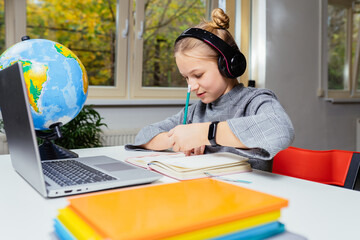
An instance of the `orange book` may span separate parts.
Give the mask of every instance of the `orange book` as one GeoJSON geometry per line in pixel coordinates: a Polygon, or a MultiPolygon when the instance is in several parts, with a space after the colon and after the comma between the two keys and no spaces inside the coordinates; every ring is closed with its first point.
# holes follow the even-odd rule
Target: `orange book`
{"type": "Polygon", "coordinates": [[[173,183],[126,189],[100,194],[96,194],[71,198],[69,207],[91,227],[102,236],[109,239],[159,239],[173,236],[253,216],[279,210],[288,204],[287,200],[274,196],[216,180],[205,178],[173,183]]]}

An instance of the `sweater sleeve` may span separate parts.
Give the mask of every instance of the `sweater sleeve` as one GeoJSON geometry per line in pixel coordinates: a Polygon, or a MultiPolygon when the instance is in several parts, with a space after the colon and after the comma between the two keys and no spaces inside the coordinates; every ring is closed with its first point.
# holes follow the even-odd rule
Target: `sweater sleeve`
{"type": "Polygon", "coordinates": [[[229,126],[238,139],[246,146],[251,149],[245,150],[237,149],[244,155],[249,155],[249,157],[265,160],[270,160],[280,151],[290,146],[294,138],[294,130],[290,119],[280,104],[275,97],[267,94],[262,94],[252,98],[247,107],[247,112],[246,116],[227,120],[229,126]]]}

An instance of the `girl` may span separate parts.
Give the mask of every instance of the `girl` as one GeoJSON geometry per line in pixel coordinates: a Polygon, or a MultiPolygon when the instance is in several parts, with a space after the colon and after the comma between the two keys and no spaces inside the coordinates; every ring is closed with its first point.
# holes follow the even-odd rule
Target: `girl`
{"type": "Polygon", "coordinates": [[[184,113],[184,109],[175,115],[157,123],[144,127],[136,137],[134,145],[128,145],[127,149],[141,148],[151,150],[163,150],[170,149],[183,152],[187,155],[209,153],[225,151],[248,157],[253,168],[271,171],[272,159],[279,151],[288,147],[294,139],[294,131],[291,121],[278,101],[274,93],[268,90],[245,87],[237,81],[236,77],[240,76],[245,71],[246,61],[237,46],[231,34],[226,30],[229,26],[229,17],[219,8],[212,11],[212,22],[205,22],[187,30],[179,36],[175,43],[174,53],[177,66],[180,72],[191,87],[191,91],[195,93],[200,100],[188,108],[188,117],[186,125],[182,124],[184,113]]]}

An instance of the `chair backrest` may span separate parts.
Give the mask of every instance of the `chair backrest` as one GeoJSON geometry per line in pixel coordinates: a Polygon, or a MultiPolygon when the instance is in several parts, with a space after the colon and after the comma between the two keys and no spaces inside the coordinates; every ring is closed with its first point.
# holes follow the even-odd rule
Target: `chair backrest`
{"type": "Polygon", "coordinates": [[[273,173],[304,179],[321,183],[342,186],[347,188],[354,189],[359,173],[360,159],[360,153],[356,153],[351,151],[337,150],[320,151],[303,149],[294,147],[290,147],[280,152],[274,157],[273,166],[273,173]]]}

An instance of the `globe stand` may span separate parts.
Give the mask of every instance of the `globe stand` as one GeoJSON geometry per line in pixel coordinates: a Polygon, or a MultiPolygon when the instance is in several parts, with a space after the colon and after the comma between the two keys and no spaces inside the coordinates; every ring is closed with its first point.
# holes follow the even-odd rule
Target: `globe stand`
{"type": "Polygon", "coordinates": [[[61,133],[60,128],[63,124],[58,122],[53,124],[49,127],[52,131],[53,132],[44,132],[37,130],[36,133],[37,136],[45,141],[39,146],[40,156],[42,160],[62,159],[69,158],[77,158],[78,156],[79,155],[71,151],[53,143],[52,141],[63,137],[61,133]]]}

